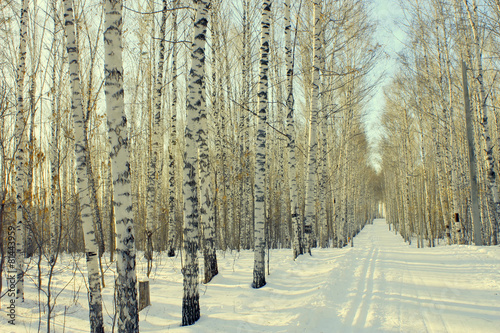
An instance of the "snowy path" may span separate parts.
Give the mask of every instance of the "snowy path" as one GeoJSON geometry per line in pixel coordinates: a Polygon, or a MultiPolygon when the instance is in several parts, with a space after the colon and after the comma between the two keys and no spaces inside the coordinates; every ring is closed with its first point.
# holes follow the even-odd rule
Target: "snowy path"
{"type": "Polygon", "coordinates": [[[500,332],[500,252],[498,248],[481,248],[465,246],[457,246],[420,249],[406,245],[400,237],[388,231],[384,220],[376,220],[374,225],[367,226],[359,236],[355,238],[355,248],[345,255],[345,259],[359,261],[359,265],[346,263],[346,270],[335,279],[341,285],[345,285],[348,290],[339,300],[344,298],[346,303],[337,303],[341,315],[342,331],[367,332],[377,331],[400,332],[500,332]],[[353,279],[348,283],[349,275],[353,279]]]}
{"type": "MultiPolygon", "coordinates": [[[[406,245],[399,236],[389,232],[384,220],[376,220],[373,225],[368,225],[355,239],[354,246],[341,249],[313,249],[313,256],[301,256],[295,261],[291,261],[291,250],[271,250],[270,266],[272,275],[267,276],[267,285],[258,291],[251,288],[253,255],[250,251],[218,253],[220,274],[209,284],[200,286],[202,319],[191,327],[179,327],[181,311],[182,283],[179,258],[157,258],[151,286],[152,305],[140,312],[140,332],[406,332],[500,332],[500,247],[446,246],[421,249],[406,245]]],[[[55,281],[61,286],[70,282],[57,301],[55,322],[56,332],[80,332],[88,332],[88,313],[82,278],[86,273],[74,275],[68,270],[60,272],[55,281]]],[[[38,324],[38,308],[35,302],[37,296],[34,287],[28,287],[26,304],[18,307],[17,327],[7,326],[5,309],[1,311],[0,332],[36,332],[38,324]]],[[[104,290],[106,331],[110,333],[113,295],[112,285],[113,274],[108,271],[107,286],[104,290]]],[[[139,274],[144,274],[145,263],[138,263],[139,274]]],[[[79,267],[86,267],[82,258],[79,267]]]]}

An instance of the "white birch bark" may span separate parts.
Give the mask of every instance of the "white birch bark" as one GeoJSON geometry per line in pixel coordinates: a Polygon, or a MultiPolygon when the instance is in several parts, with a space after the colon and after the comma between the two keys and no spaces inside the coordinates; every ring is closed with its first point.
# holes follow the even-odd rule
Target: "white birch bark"
{"type": "MultiPolygon", "coordinates": [[[[151,124],[150,138],[151,142],[147,176],[147,209],[146,213],[147,217],[146,226],[146,242],[145,257],[147,260],[147,276],[149,277],[152,268],[153,252],[153,235],[157,226],[158,217],[157,214],[157,192],[159,179],[158,170],[160,143],[160,135],[159,133],[161,121],[162,93],[164,57],[165,45],[164,36],[166,20],[166,4],[164,1],[163,5],[161,26],[160,27],[160,45],[157,76],[154,84],[153,99],[153,106],[151,112],[153,116],[151,124]]],[[[154,17],[151,21],[152,40],[152,51],[154,54],[155,24],[154,17]]],[[[154,2],[150,0],[149,5],[150,11],[154,13],[154,2]]],[[[150,77],[153,77],[153,73],[150,73],[150,77]]]]}
{"type": "Polygon", "coordinates": [[[153,253],[153,235],[158,226],[158,206],[159,204],[158,197],[160,189],[160,168],[158,165],[160,163],[160,151],[163,146],[160,133],[162,120],[161,114],[162,110],[163,70],[164,72],[165,50],[165,35],[167,15],[167,1],[163,0],[162,17],[160,27],[160,36],[159,53],[157,73],[154,90],[154,107],[153,111],[151,153],[148,166],[147,207],[146,251],[145,256],[148,262],[147,275],[149,277],[152,267],[153,253]]]}
{"type": "Polygon", "coordinates": [[[200,141],[200,115],[205,106],[204,85],[204,69],[206,36],[209,13],[210,1],[195,0],[196,11],[191,59],[191,69],[189,74],[186,123],[185,134],[185,146],[183,176],[184,213],[184,244],[183,261],[184,265],[182,269],[184,293],[182,304],[182,326],[193,325],[200,317],[198,274],[199,272],[197,254],[199,239],[199,221],[198,174],[197,170],[198,156],[198,145],[200,141]]]}
{"type": "MultiPolygon", "coordinates": [[[[254,172],[251,167],[254,166],[253,159],[254,154],[251,149],[251,141],[250,128],[251,130],[250,116],[248,112],[251,111],[247,109],[247,116],[245,118],[244,148],[246,159],[245,171],[243,176],[244,186],[244,192],[243,194],[245,202],[247,206],[245,210],[247,215],[243,228],[245,249],[250,249],[253,245],[253,236],[252,232],[254,227],[254,217],[253,219],[254,210],[253,189],[252,187],[254,179],[254,172]]],[[[250,96],[251,92],[251,66],[249,66],[247,73],[246,88],[248,91],[248,95],[247,100],[250,107],[251,100],[250,96]]],[[[247,65],[251,63],[251,57],[250,46],[246,50],[247,65]]],[[[226,81],[229,82],[229,76],[228,73],[226,81]]],[[[230,64],[228,60],[226,64],[230,64]]]]}
{"type": "MultiPolygon", "coordinates": [[[[96,240],[98,245],[99,255],[99,267],[102,273],[101,258],[105,250],[104,243],[104,239],[101,214],[99,202],[98,190],[98,186],[94,177],[94,174],[91,157],[91,151],[90,138],[91,134],[89,130],[92,126],[91,121],[92,109],[93,109],[91,96],[92,96],[94,57],[92,57],[89,72],[90,74],[88,79],[87,102],[86,112],[83,116],[84,125],[83,128],[84,133],[83,136],[83,142],[87,161],[86,165],[86,169],[88,177],[92,216],[96,231],[96,240]]],[[[104,288],[104,277],[102,281],[104,288]]],[[[76,44],[78,44],[78,40],[76,40],[76,44]]],[[[78,36],[78,35],[75,31],[75,35],[78,36]]]]}
{"type": "Polygon", "coordinates": [[[263,0],[263,6],[261,28],[260,66],[259,68],[260,74],[258,98],[259,96],[258,111],[258,116],[256,150],[256,159],[255,176],[254,195],[255,199],[254,210],[254,260],[253,279],[252,288],[260,288],[266,284],[265,277],[265,263],[264,259],[265,255],[265,196],[266,190],[265,185],[266,169],[266,128],[268,101],[268,77],[269,63],[268,65],[271,6],[271,1],[263,0]]]}
{"type": "Polygon", "coordinates": [[[108,167],[108,173],[106,179],[108,186],[107,185],[108,190],[108,194],[107,201],[109,208],[107,211],[109,213],[108,218],[109,216],[109,241],[110,257],[110,261],[113,262],[116,248],[115,226],[116,226],[114,210],[114,191],[113,182],[112,163],[111,158],[108,154],[108,159],[107,163],[108,167]]]}
{"type": "Polygon", "coordinates": [[[238,232],[238,248],[248,249],[250,245],[247,232],[248,226],[252,221],[250,218],[249,191],[250,187],[248,173],[249,175],[249,150],[248,137],[246,134],[248,130],[249,107],[250,95],[249,77],[250,65],[249,53],[250,45],[249,35],[250,35],[248,20],[249,12],[249,0],[244,0],[242,6],[242,30],[243,28],[241,59],[242,96],[240,112],[239,134],[241,173],[240,192],[241,198],[240,202],[241,212],[240,216],[241,220],[238,232]]]}
{"type": "MultiPolygon", "coordinates": [[[[500,216],[500,203],[498,191],[497,179],[495,168],[495,159],[493,153],[493,145],[491,141],[490,130],[490,125],[488,121],[489,112],[487,102],[488,97],[486,93],[484,82],[482,55],[478,26],[479,22],[478,17],[476,1],[473,0],[472,4],[473,10],[470,9],[468,0],[463,0],[467,10],[469,21],[473,34],[477,75],[476,80],[479,86],[479,94],[482,125],[482,135],[486,151],[486,164],[485,168],[487,172],[486,178],[488,182],[487,185],[489,192],[487,196],[490,207],[491,219],[493,225],[492,232],[493,237],[492,242],[493,246],[497,244],[498,223],[500,216]]],[[[457,236],[462,243],[463,241],[463,234],[461,225],[457,225],[456,230],[457,236]]]]}
{"type": "MultiPolygon", "coordinates": [[[[425,234],[429,242],[429,247],[431,247],[433,243],[433,235],[431,225],[431,214],[430,210],[431,206],[430,202],[431,198],[428,182],[429,183],[428,157],[426,149],[427,141],[427,136],[424,134],[426,125],[423,112],[418,112],[417,118],[418,118],[419,133],[420,139],[420,154],[422,161],[422,178],[421,180],[423,189],[422,194],[422,206],[423,214],[421,214],[423,219],[421,227],[421,234],[422,238],[420,244],[424,248],[423,239],[424,234],[423,231],[426,230],[425,234]]],[[[427,82],[431,82],[430,67],[428,57],[428,47],[424,40],[422,44],[424,53],[425,69],[425,77],[427,82]]],[[[436,113],[435,101],[425,101],[425,97],[420,97],[417,101],[417,110],[426,110],[426,104],[429,103],[430,113],[436,113]],[[422,102],[423,98],[426,103],[422,102]]],[[[417,91],[419,96],[425,96],[430,95],[425,93],[425,91],[428,87],[423,85],[419,80],[417,83],[417,91]]],[[[460,218],[458,214],[456,218],[460,218]]]]}
{"type": "Polygon", "coordinates": [[[105,0],[105,26],[104,35],[105,57],[105,88],[108,130],[113,177],[116,241],[117,279],[116,283],[117,287],[118,327],[118,332],[139,332],[136,280],[137,281],[135,266],[136,257],[131,190],[129,144],[128,137],[127,119],[124,108],[123,72],[122,57],[122,0],[105,0]]]}
{"type": "Polygon", "coordinates": [[[92,216],[97,234],[96,235],[96,240],[98,247],[99,258],[103,255],[104,251],[104,241],[103,237],[101,216],[99,204],[98,199],[97,186],[94,177],[94,173],[91,162],[90,146],[88,137],[90,132],[88,131],[89,125],[90,110],[88,108],[87,114],[84,120],[84,124],[83,131],[84,131],[83,140],[84,149],[86,156],[86,173],[88,176],[88,187],[90,196],[91,208],[92,216]]]}
{"type": "MultiPolygon", "coordinates": [[[[176,170],[177,136],[176,124],[177,122],[177,55],[178,51],[175,42],[172,47],[172,95],[170,123],[170,127],[168,153],[169,164],[168,187],[168,228],[167,255],[171,257],[175,256],[175,241],[177,232],[176,227],[176,188],[176,170]]],[[[177,18],[177,12],[175,9],[172,14],[173,27],[172,28],[172,37],[173,41],[177,41],[177,31],[178,27],[177,18]]],[[[177,0],[173,2],[174,7],[178,4],[177,0]]]]}
{"type": "MultiPolygon", "coordinates": [[[[24,213],[26,216],[24,219],[25,224],[23,233],[25,233],[24,240],[24,246],[25,258],[31,258],[33,255],[33,234],[36,228],[35,223],[36,219],[33,207],[33,190],[34,186],[33,182],[34,170],[34,165],[35,137],[34,133],[35,125],[36,103],[35,99],[36,85],[36,63],[31,60],[31,72],[29,76],[30,81],[28,94],[29,98],[27,106],[29,107],[29,127],[27,147],[28,151],[28,158],[26,170],[26,188],[24,206],[24,213]]],[[[34,29],[31,38],[31,53],[30,57],[33,58],[34,53],[33,50],[36,49],[36,29],[34,29]]]]}
{"type": "Polygon", "coordinates": [[[301,222],[299,218],[297,179],[296,162],[297,164],[295,153],[296,148],[295,137],[296,137],[294,125],[294,104],[293,87],[294,65],[293,53],[291,39],[290,1],[291,0],[285,0],[285,14],[284,18],[285,22],[285,57],[287,69],[286,74],[287,78],[286,85],[286,95],[287,93],[286,105],[288,110],[287,117],[287,122],[286,133],[288,137],[288,158],[289,180],[291,214],[293,234],[292,247],[292,256],[294,260],[297,256],[303,254],[303,250],[301,244],[301,222]]]}
{"type": "Polygon", "coordinates": [[[81,220],[85,244],[85,250],[87,261],[89,288],[89,319],[91,332],[104,332],[102,312],[102,306],[101,287],[99,274],[98,257],[98,248],[94,230],[90,200],[89,184],[88,179],[91,175],[87,174],[86,165],[91,162],[87,160],[86,145],[84,125],[85,120],[82,101],[79,72],[79,63],[78,57],[79,53],[76,40],[72,0],[63,0],[64,8],[64,23],[67,42],[67,49],[70,77],[70,81],[72,97],[72,107],[75,130],[75,145],[77,184],[80,198],[81,220]]]}
{"type": "MultiPolygon", "coordinates": [[[[453,96],[452,92],[453,84],[453,78],[450,67],[450,54],[448,46],[448,39],[444,15],[441,16],[443,35],[444,33],[444,43],[446,63],[446,73],[448,81],[448,92],[449,112],[445,114],[445,121],[448,125],[450,145],[448,154],[450,161],[450,166],[452,169],[452,181],[451,185],[453,198],[452,204],[452,208],[455,213],[457,204],[456,199],[455,199],[458,195],[456,175],[457,162],[456,155],[456,145],[453,143],[456,141],[453,117],[453,96]]],[[[448,244],[451,245],[452,241],[451,237],[450,218],[447,218],[445,224],[445,231],[448,244]]]]}
{"type": "MultiPolygon", "coordinates": [[[[203,229],[203,245],[204,267],[204,283],[208,283],[218,272],[216,252],[215,222],[214,199],[214,188],[211,171],[211,166],[210,153],[208,143],[208,138],[209,126],[207,118],[208,117],[206,103],[201,103],[199,110],[199,118],[200,126],[198,138],[199,156],[199,175],[201,203],[200,209],[201,221],[203,229]]],[[[201,90],[201,94],[205,96],[205,85],[201,90]]]]}
{"type": "Polygon", "coordinates": [[[311,110],[309,122],[310,129],[309,134],[308,148],[309,152],[308,157],[306,187],[305,196],[306,200],[304,225],[305,243],[305,251],[311,255],[311,251],[313,232],[313,224],[316,219],[316,204],[317,189],[316,185],[317,167],[317,151],[318,147],[317,136],[317,122],[319,111],[319,106],[320,92],[319,88],[320,72],[320,59],[322,42],[321,41],[321,30],[320,17],[321,5],[320,1],[314,1],[314,53],[313,68],[312,89],[311,110]]]}
{"type": "Polygon", "coordinates": [[[470,193],[471,199],[471,212],[474,235],[474,242],[477,247],[483,245],[480,214],[479,211],[479,194],[477,176],[477,169],[474,139],[473,119],[470,104],[469,96],[467,75],[465,62],[462,60],[462,72],[463,88],[464,102],[466,117],[466,125],[469,160],[470,193]]]}
{"type": "Polygon", "coordinates": [[[51,107],[52,111],[51,126],[50,164],[51,181],[50,204],[50,249],[49,262],[52,266],[55,264],[61,237],[61,226],[62,228],[61,217],[59,207],[59,198],[60,178],[59,171],[60,167],[59,152],[59,136],[60,120],[58,98],[56,93],[58,86],[56,82],[57,68],[56,56],[58,48],[56,47],[57,37],[56,32],[58,28],[57,11],[57,7],[56,3],[52,3],[52,11],[54,26],[54,31],[52,47],[53,52],[52,85],[51,107]]]}
{"type": "Polygon", "coordinates": [[[319,224],[319,234],[317,238],[319,247],[327,247],[328,236],[327,228],[328,230],[327,219],[327,207],[326,203],[329,197],[327,192],[328,176],[328,158],[327,135],[327,118],[328,120],[327,110],[323,108],[322,112],[321,127],[321,150],[320,169],[321,173],[319,177],[319,193],[320,209],[318,222],[319,224]]]}
{"type": "MultiPolygon", "coordinates": [[[[215,237],[221,240],[220,233],[223,228],[221,226],[224,220],[224,211],[222,208],[224,200],[223,190],[225,185],[223,176],[224,165],[222,159],[222,150],[226,148],[222,146],[223,134],[221,130],[222,126],[221,122],[223,115],[222,109],[224,104],[223,96],[222,75],[218,70],[219,66],[223,63],[220,56],[216,53],[212,51],[212,98],[211,102],[212,108],[212,114],[215,124],[216,132],[214,136],[214,140],[216,153],[215,163],[219,166],[214,168],[215,171],[214,180],[216,190],[214,194],[214,214],[215,222],[219,229],[215,229],[216,233],[215,237]]],[[[218,50],[220,47],[219,24],[218,19],[218,4],[221,2],[216,2],[211,9],[211,28],[212,44],[213,50],[218,50]]]]}
{"type": "MultiPolygon", "coordinates": [[[[325,95],[321,93],[321,110],[320,114],[321,116],[320,120],[321,128],[321,153],[320,164],[318,165],[319,193],[320,209],[318,222],[319,224],[319,234],[317,238],[319,246],[323,247],[327,247],[328,236],[327,235],[328,226],[327,215],[327,203],[329,196],[327,192],[328,178],[328,152],[327,135],[328,129],[327,125],[328,119],[328,111],[325,105],[325,95]]],[[[321,45],[320,62],[321,70],[325,70],[325,24],[322,20],[320,24],[321,30],[321,45]]],[[[322,91],[325,91],[325,81],[322,84],[322,91]]]]}
{"type": "Polygon", "coordinates": [[[16,264],[17,268],[16,291],[16,297],[24,303],[24,238],[25,220],[23,214],[25,204],[26,186],[25,182],[26,156],[25,150],[26,140],[25,136],[26,122],[23,93],[24,89],[24,79],[26,68],[26,49],[27,41],[28,5],[29,1],[22,0],[21,4],[20,25],[20,36],[19,55],[17,71],[17,98],[16,113],[15,136],[16,152],[15,156],[16,162],[16,174],[15,178],[16,190],[16,264]]]}
{"type": "Polygon", "coordinates": [[[406,156],[402,165],[402,176],[404,180],[403,189],[403,205],[404,209],[402,230],[404,230],[403,235],[404,240],[411,245],[411,240],[412,234],[411,227],[414,221],[413,216],[412,218],[410,209],[411,197],[410,187],[411,188],[409,173],[409,166],[407,166],[407,163],[411,163],[407,157],[408,153],[407,149],[409,148],[406,144],[404,148],[405,152],[404,155],[406,156]]]}

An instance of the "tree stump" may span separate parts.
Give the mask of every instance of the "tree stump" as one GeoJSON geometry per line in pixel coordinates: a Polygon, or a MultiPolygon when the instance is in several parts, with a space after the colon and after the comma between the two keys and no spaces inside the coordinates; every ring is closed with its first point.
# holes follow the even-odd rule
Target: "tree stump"
{"type": "Polygon", "coordinates": [[[151,305],[150,300],[150,296],[149,281],[139,281],[139,311],[150,305],[151,305]]]}

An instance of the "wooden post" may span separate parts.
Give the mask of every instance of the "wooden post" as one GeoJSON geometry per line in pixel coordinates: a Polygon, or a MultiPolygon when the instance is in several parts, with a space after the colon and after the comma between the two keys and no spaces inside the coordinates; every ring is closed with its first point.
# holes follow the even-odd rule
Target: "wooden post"
{"type": "Polygon", "coordinates": [[[150,305],[151,305],[150,300],[150,296],[149,281],[139,281],[139,311],[150,305]]]}

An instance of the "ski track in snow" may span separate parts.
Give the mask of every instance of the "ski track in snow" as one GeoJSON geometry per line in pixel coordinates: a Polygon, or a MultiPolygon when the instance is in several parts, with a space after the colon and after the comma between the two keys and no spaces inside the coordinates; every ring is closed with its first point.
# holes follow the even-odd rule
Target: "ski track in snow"
{"type": "MultiPolygon", "coordinates": [[[[156,257],[150,282],[152,305],[140,312],[140,332],[426,332],[500,332],[500,247],[447,246],[419,249],[404,243],[401,237],[388,230],[385,220],[380,219],[369,225],[354,239],[354,246],[341,249],[313,249],[313,256],[302,255],[295,261],[291,261],[291,250],[270,250],[270,274],[266,277],[267,285],[259,290],[251,289],[253,253],[249,251],[218,253],[219,273],[208,285],[200,284],[201,319],[193,326],[180,328],[181,316],[182,282],[180,258],[156,257]]],[[[57,299],[53,326],[55,332],[89,332],[88,307],[84,279],[86,272],[85,260],[80,257],[77,269],[71,256],[65,254],[56,269],[54,293],[61,292],[57,299]]],[[[37,293],[32,280],[36,272],[36,266],[31,263],[26,281],[26,303],[16,305],[16,326],[8,325],[6,307],[8,299],[3,298],[0,314],[0,332],[37,332],[39,311],[37,303],[37,293]]],[[[113,285],[115,265],[110,264],[106,273],[106,287],[103,291],[106,332],[111,332],[113,305],[113,285]]],[[[146,264],[141,253],[138,257],[138,276],[141,281],[145,275],[146,264]]],[[[45,321],[42,320],[41,331],[46,331],[45,321]]]]}

